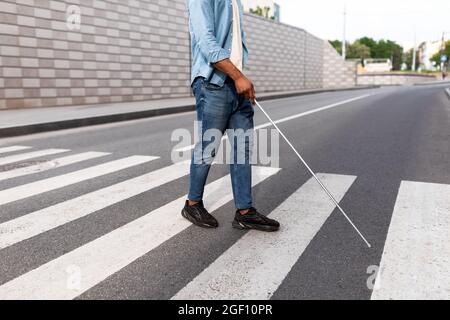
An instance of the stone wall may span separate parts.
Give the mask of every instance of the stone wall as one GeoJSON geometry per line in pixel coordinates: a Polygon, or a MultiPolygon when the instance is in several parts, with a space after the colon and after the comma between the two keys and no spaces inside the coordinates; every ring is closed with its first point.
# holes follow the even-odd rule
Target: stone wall
{"type": "MultiPolygon", "coordinates": [[[[0,109],[49,106],[80,105],[190,96],[190,48],[187,15],[185,0],[29,0],[1,0],[0,5],[0,109]],[[68,9],[72,5],[78,6],[81,14],[81,28],[72,30],[67,25],[68,9]]],[[[344,83],[350,72],[339,67],[329,70],[328,56],[332,54],[326,42],[301,29],[246,14],[245,19],[250,58],[248,74],[254,81],[259,92],[319,88],[335,83],[344,83]]],[[[77,14],[76,9],[68,14],[77,14]]]]}
{"type": "Polygon", "coordinates": [[[362,74],[358,75],[357,84],[360,85],[404,85],[421,83],[433,81],[436,81],[436,77],[431,75],[411,74],[362,74]]]}
{"type": "Polygon", "coordinates": [[[245,15],[245,24],[248,41],[248,47],[250,54],[248,70],[246,72],[255,84],[258,92],[299,90],[307,88],[318,88],[322,87],[322,56],[323,40],[317,38],[303,30],[288,25],[277,23],[252,15],[245,15]]]}
{"type": "Polygon", "coordinates": [[[328,88],[351,87],[356,85],[356,81],[357,62],[351,61],[345,61],[331,45],[329,42],[325,42],[324,46],[323,75],[323,87],[328,88]]]}
{"type": "Polygon", "coordinates": [[[129,1],[113,0],[104,1],[86,0],[49,1],[35,0],[5,0],[0,3],[0,37],[1,75],[5,87],[0,94],[0,107],[10,108],[101,103],[151,99],[167,97],[185,96],[190,93],[187,87],[190,61],[189,49],[189,36],[186,30],[185,4],[183,0],[133,0],[129,1]],[[72,3],[81,8],[81,29],[70,31],[66,24],[66,11],[72,3]]]}

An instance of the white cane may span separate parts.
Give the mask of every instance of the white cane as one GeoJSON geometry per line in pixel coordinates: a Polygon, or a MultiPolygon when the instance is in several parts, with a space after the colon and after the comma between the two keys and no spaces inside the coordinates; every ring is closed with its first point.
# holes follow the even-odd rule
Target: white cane
{"type": "Polygon", "coordinates": [[[366,239],[356,226],[345,212],[341,207],[338,202],[335,198],[322,182],[311,168],[300,154],[295,148],[289,140],[283,133],[272,119],[259,103],[259,102],[255,100],[255,103],[258,107],[264,114],[270,122],[283,138],[301,161],[314,178],[339,210],[344,216],[362,239],[366,243],[369,248],[371,248],[371,245],[366,239]]]}

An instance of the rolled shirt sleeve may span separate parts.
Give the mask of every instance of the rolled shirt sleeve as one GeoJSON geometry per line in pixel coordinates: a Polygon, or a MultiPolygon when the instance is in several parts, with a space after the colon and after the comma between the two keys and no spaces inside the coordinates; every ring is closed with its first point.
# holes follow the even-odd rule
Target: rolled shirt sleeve
{"type": "Polygon", "coordinates": [[[191,29],[191,35],[198,45],[203,56],[204,56],[210,65],[220,61],[230,58],[230,53],[220,46],[215,35],[214,16],[213,8],[210,0],[188,0],[189,14],[191,29]]]}

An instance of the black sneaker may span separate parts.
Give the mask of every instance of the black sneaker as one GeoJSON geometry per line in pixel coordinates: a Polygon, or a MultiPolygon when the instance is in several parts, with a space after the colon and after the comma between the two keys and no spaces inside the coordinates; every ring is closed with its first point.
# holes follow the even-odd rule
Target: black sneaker
{"type": "Polygon", "coordinates": [[[257,212],[256,208],[251,208],[249,213],[245,215],[240,214],[239,209],[237,212],[234,220],[232,226],[237,229],[246,230],[251,229],[268,232],[274,232],[279,230],[280,226],[279,222],[269,218],[257,212]]]}
{"type": "Polygon", "coordinates": [[[207,228],[217,228],[219,225],[217,220],[211,215],[208,212],[204,207],[203,202],[200,202],[194,206],[190,206],[187,200],[185,206],[182,211],[182,216],[189,221],[194,224],[200,227],[207,228]]]}

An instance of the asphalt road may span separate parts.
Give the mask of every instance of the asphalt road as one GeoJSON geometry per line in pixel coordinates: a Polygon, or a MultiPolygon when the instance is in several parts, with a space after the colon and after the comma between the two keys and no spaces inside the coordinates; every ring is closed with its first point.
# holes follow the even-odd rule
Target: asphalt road
{"type": "MultiPolygon", "coordinates": [[[[410,274],[412,281],[400,294],[386,284],[380,298],[404,298],[416,291],[432,297],[449,296],[448,264],[440,273],[433,274],[433,268],[450,257],[449,250],[438,257],[431,255],[417,260],[413,253],[393,266],[393,256],[406,248],[404,234],[396,231],[391,222],[402,181],[418,182],[446,187],[450,184],[450,102],[442,86],[417,86],[328,93],[269,101],[262,103],[275,120],[328,106],[321,111],[282,122],[279,126],[317,172],[328,174],[327,180],[340,195],[340,204],[373,246],[368,249],[342,215],[308,183],[311,178],[285,143],[280,144],[280,171],[271,173],[254,187],[255,206],[265,213],[282,214],[284,226],[280,233],[266,236],[231,229],[234,209],[229,197],[217,193],[228,189],[219,188],[214,199],[222,202],[214,212],[221,225],[218,230],[206,230],[184,225],[177,220],[183,203],[173,212],[170,202],[182,198],[187,191],[188,178],[185,174],[110,203],[107,196],[95,198],[95,191],[171,166],[172,132],[180,128],[192,130],[194,113],[190,113],[5,139],[0,139],[0,299],[6,298],[151,299],[169,299],[177,295],[190,298],[189,292],[199,292],[197,298],[226,297],[290,299],[370,299],[373,291],[368,287],[373,269],[386,259],[386,281],[399,289],[403,283],[402,274],[422,268],[430,271],[422,275],[410,274]],[[67,174],[136,155],[158,157],[158,159],[143,158],[142,163],[112,169],[101,175],[99,169],[72,174],[67,174]],[[87,152],[103,152],[108,154],[39,172],[54,159],[87,152]],[[55,148],[70,151],[16,161],[11,156],[55,148]],[[41,166],[37,172],[11,178],[1,174],[29,165],[41,166]],[[428,277],[439,282],[442,290],[433,294],[431,288],[415,287],[428,277]],[[26,146],[30,149],[1,153],[7,146],[26,146]],[[92,202],[76,200],[93,193],[92,202]],[[93,209],[98,201],[108,203],[103,208],[93,209]],[[397,269],[399,264],[409,265],[408,270],[397,269]],[[295,228],[288,227],[290,221],[299,221],[295,228]],[[393,229],[391,242],[388,236],[389,227],[393,229]],[[43,228],[32,233],[37,224],[43,228]],[[121,239],[112,246],[111,239],[121,239]],[[280,250],[272,249],[284,242],[280,250]],[[232,273],[223,267],[235,268],[232,273]],[[72,200],[72,206],[65,205],[72,200]]],[[[424,227],[414,237],[419,250],[449,240],[448,232],[440,232],[449,226],[448,199],[442,197],[423,206],[428,210],[436,209],[436,222],[417,219],[411,225],[424,227]]],[[[218,165],[213,168],[209,183],[227,175],[227,166],[218,165]]],[[[415,195],[401,193],[404,205],[398,207],[399,213],[415,195]]],[[[268,122],[258,110],[254,118],[257,125],[268,122]]],[[[138,185],[128,184],[130,190],[138,185]]],[[[420,207],[415,212],[421,217],[420,207]]],[[[165,178],[157,175],[151,179],[165,178]]]]}

